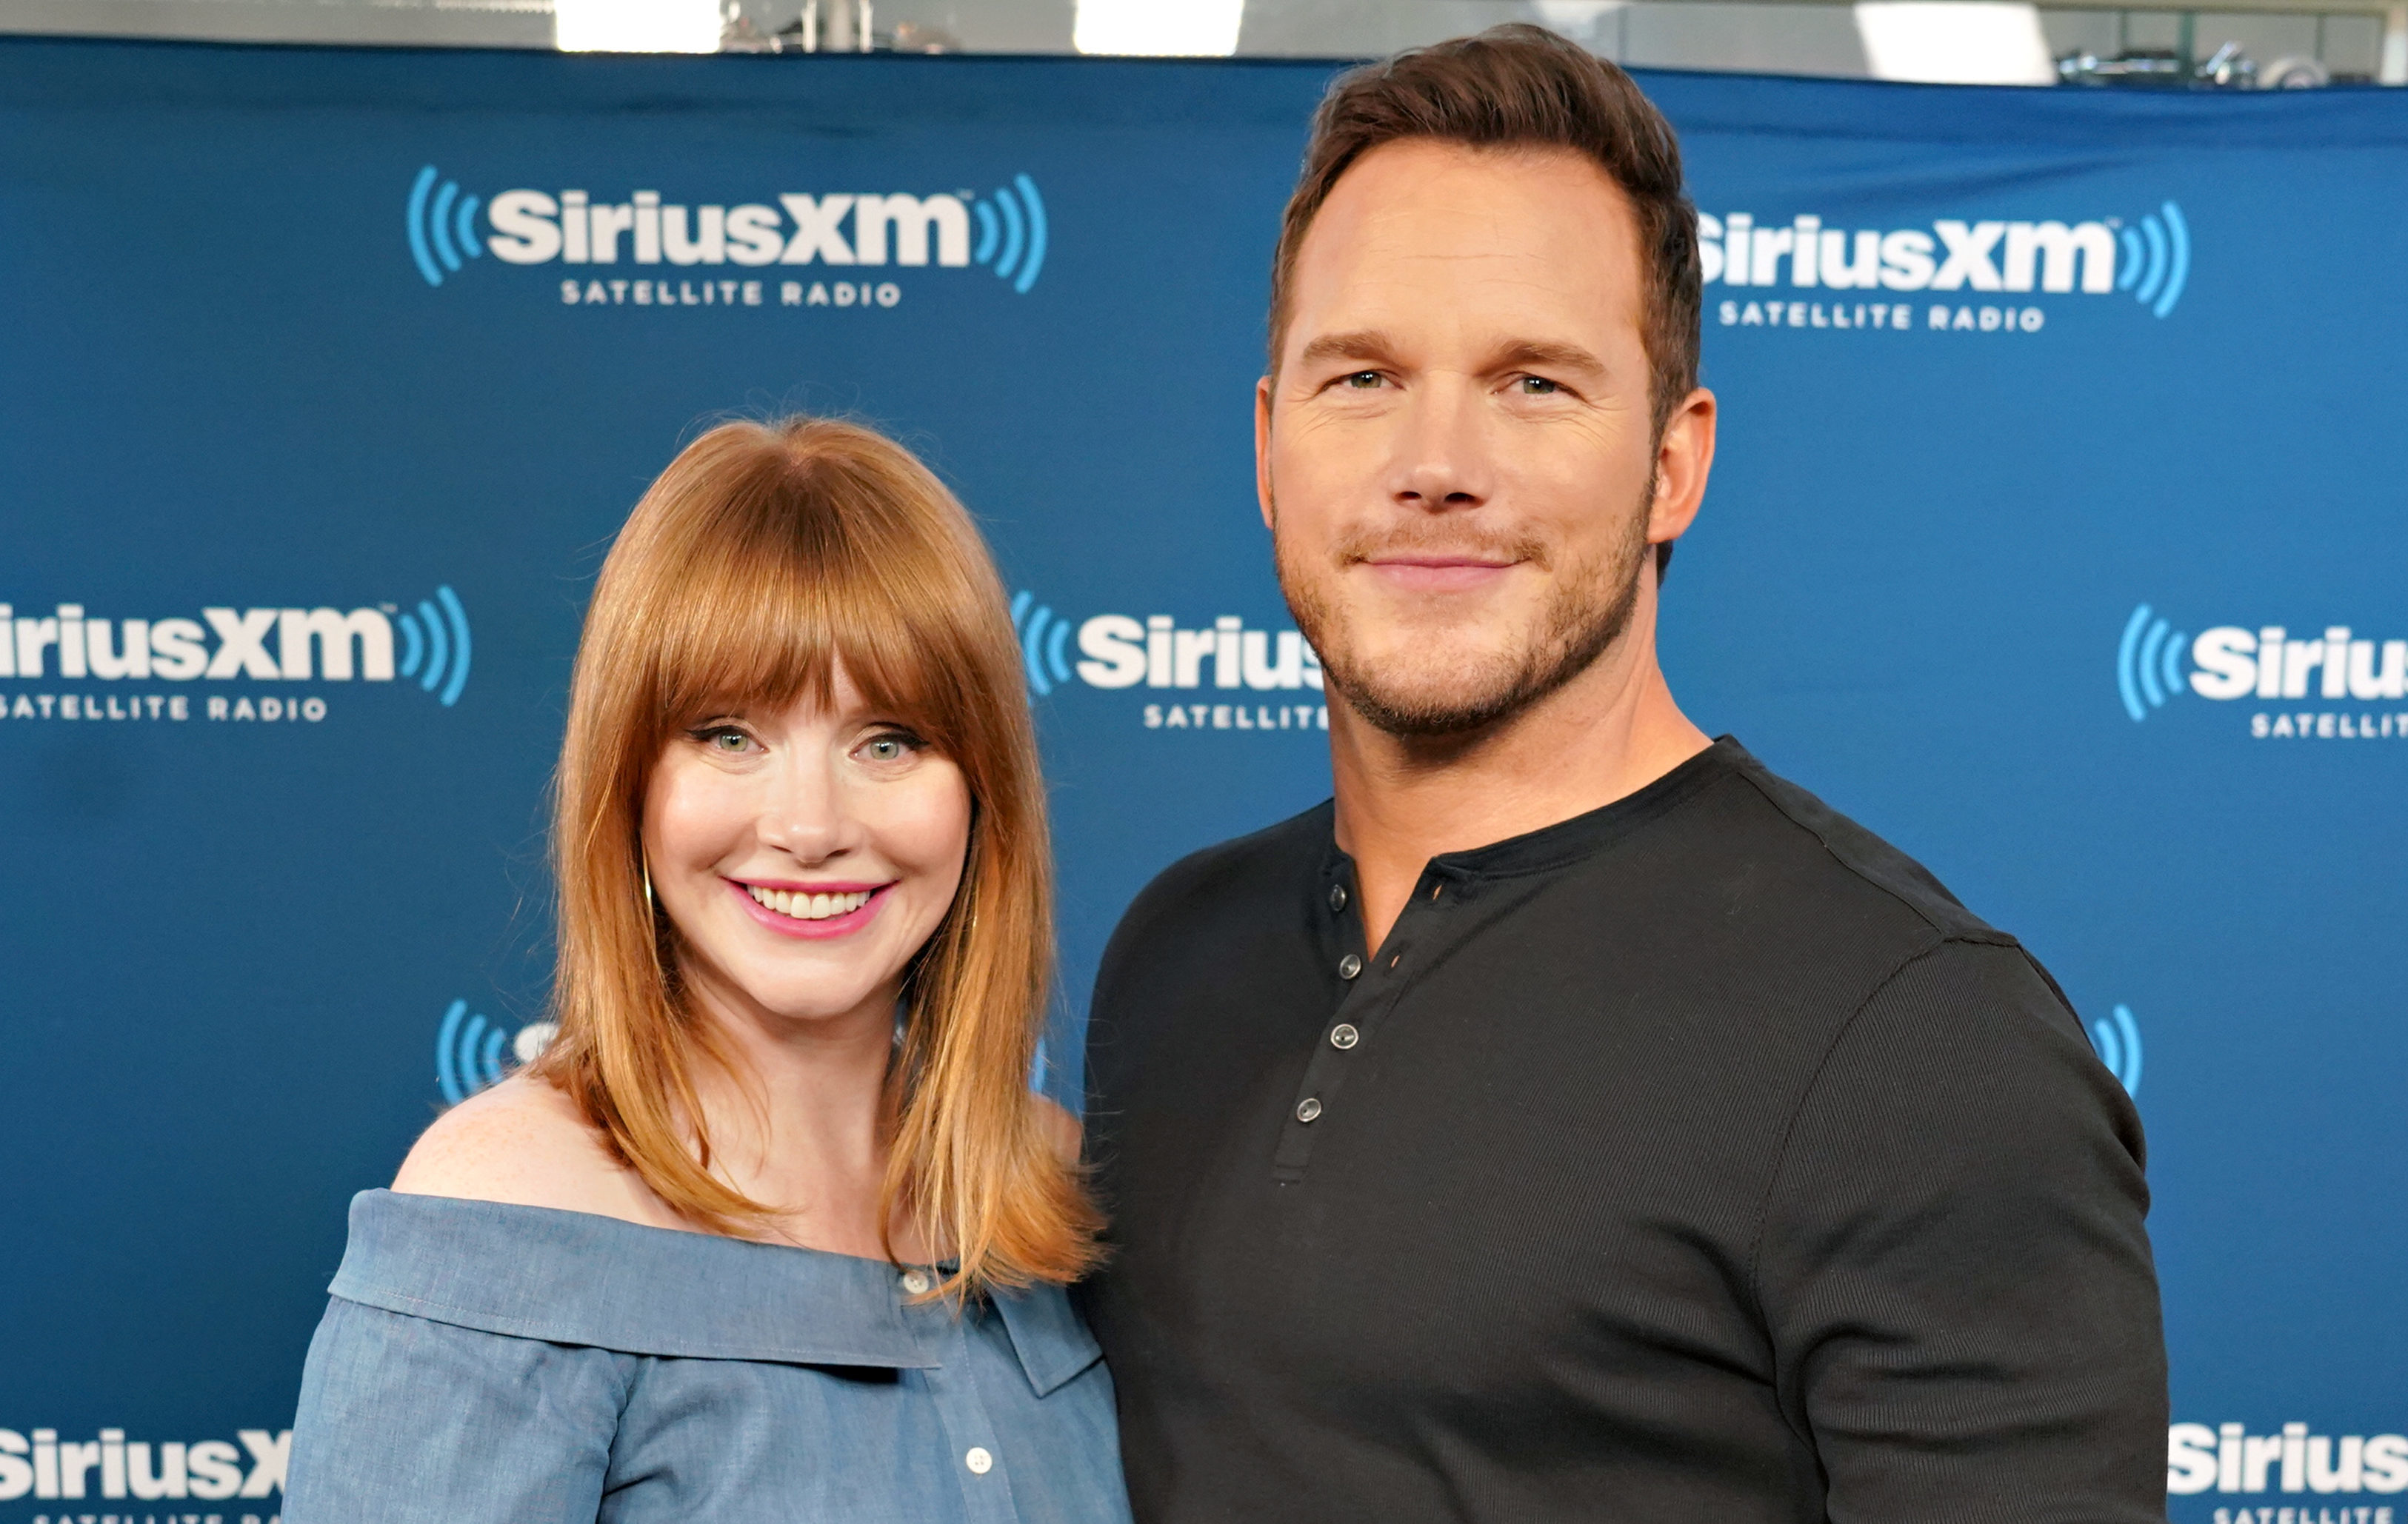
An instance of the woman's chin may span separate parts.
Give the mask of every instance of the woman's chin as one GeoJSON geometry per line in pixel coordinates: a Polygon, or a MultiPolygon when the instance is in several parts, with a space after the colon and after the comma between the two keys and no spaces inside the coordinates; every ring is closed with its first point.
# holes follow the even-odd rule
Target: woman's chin
{"type": "Polygon", "coordinates": [[[758,970],[752,978],[740,976],[734,981],[747,1006],[762,1022],[793,1028],[827,1027],[857,1018],[891,1018],[900,968],[841,974],[824,970],[810,977],[797,977],[792,970],[758,970]]]}

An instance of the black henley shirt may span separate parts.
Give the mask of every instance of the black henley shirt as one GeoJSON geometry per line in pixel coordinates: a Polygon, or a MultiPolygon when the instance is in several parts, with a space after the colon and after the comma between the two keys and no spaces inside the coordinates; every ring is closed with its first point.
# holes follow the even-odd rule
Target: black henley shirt
{"type": "Polygon", "coordinates": [[[2137,1117],[2053,983],[2012,937],[1979,921],[1919,866],[1724,739],[1630,798],[1521,837],[1432,860],[1383,945],[1368,950],[1329,805],[1173,865],[1136,900],[1106,952],[1091,1013],[1089,1151],[1112,1223],[1113,1259],[1082,1294],[1117,1383],[1125,1468],[1139,1524],[1416,1520],[2115,1524],[2164,1518],[2165,1369],[2137,1117]]]}

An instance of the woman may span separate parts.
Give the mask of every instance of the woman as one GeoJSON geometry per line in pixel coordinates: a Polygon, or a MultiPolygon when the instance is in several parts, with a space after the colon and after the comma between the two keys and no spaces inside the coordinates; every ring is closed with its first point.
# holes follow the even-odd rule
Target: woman
{"type": "Polygon", "coordinates": [[[392,1189],[354,1199],[349,1246],[306,1367],[285,1517],[293,1524],[751,1520],[1125,1520],[1109,1377],[1062,1289],[1093,1261],[1097,1218],[1080,1187],[1075,1122],[1027,1089],[1048,982],[1050,886],[1040,778],[1004,594],[984,548],[960,506],[908,452],[858,426],[806,420],[717,427],[682,452],[644,496],[603,566],[577,662],[557,792],[558,1035],[538,1062],[440,1118],[413,1148],[392,1189]]]}

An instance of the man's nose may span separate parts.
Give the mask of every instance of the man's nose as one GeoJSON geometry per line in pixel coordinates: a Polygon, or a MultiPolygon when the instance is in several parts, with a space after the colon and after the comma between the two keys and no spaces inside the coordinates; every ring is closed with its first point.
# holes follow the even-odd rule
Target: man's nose
{"type": "Polygon", "coordinates": [[[1492,487],[1489,446],[1477,387],[1466,378],[1439,373],[1428,377],[1409,397],[1394,444],[1391,496],[1399,506],[1431,512],[1448,512],[1479,506],[1489,499],[1492,487]]]}

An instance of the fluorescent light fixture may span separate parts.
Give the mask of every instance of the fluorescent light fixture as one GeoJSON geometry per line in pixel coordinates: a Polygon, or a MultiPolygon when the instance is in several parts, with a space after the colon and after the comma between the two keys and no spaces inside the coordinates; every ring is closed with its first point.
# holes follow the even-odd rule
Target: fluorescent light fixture
{"type": "Polygon", "coordinates": [[[1535,0],[1541,23],[1551,29],[1570,36],[1593,28],[1606,17],[1623,8],[1627,0],[1535,0]]]}
{"type": "Polygon", "coordinates": [[[2057,74],[2034,5],[1981,0],[1861,0],[1855,7],[1856,23],[1871,73],[1877,78],[1940,83],[2037,85],[2057,83],[2057,74]]]}
{"type": "Polygon", "coordinates": [[[1076,0],[1072,43],[1080,53],[1157,56],[1227,56],[1236,53],[1245,0],[1076,0]]]}
{"type": "Polygon", "coordinates": [[[554,0],[555,47],[562,50],[631,52],[717,52],[724,27],[719,0],[554,0]]]}

